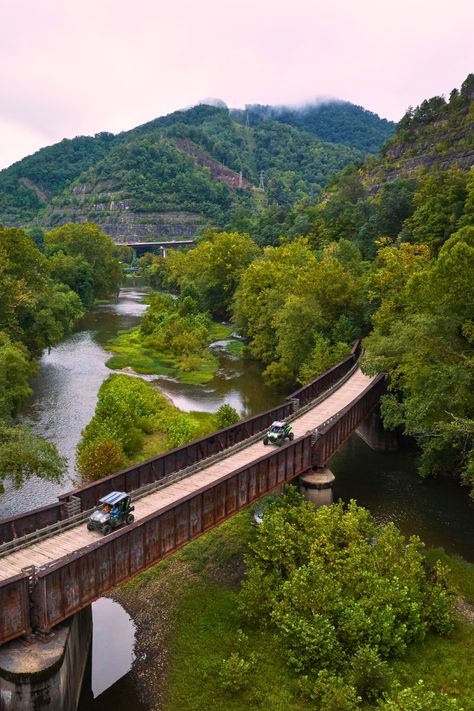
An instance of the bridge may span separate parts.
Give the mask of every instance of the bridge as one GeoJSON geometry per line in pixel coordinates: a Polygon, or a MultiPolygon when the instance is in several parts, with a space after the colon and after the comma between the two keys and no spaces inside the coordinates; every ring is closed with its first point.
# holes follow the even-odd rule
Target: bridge
{"type": "Polygon", "coordinates": [[[134,251],[136,257],[140,257],[149,252],[160,254],[166,258],[169,249],[182,249],[191,247],[194,243],[194,239],[189,239],[187,240],[152,241],[127,240],[116,244],[118,244],[131,247],[134,251]]]}
{"type": "Polygon", "coordinates": [[[350,356],[292,395],[279,406],[147,461],[61,495],[56,503],[0,522],[0,644],[27,634],[47,635],[53,627],[89,605],[100,596],[165,557],[267,494],[312,469],[323,466],[373,409],[386,389],[387,377],[384,373],[371,378],[363,374],[358,365],[361,344],[356,344],[350,356]],[[86,521],[98,499],[113,490],[132,492],[136,521],[106,536],[87,530],[86,521]],[[262,434],[274,420],[291,420],[295,439],[284,446],[269,449],[262,446],[262,434]]]}

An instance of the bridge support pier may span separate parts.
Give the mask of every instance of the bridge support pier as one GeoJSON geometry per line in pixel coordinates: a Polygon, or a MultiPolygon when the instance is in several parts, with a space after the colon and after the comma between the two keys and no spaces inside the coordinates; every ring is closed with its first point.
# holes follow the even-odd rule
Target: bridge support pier
{"type": "Polygon", "coordinates": [[[384,429],[379,406],[377,406],[362,422],[356,430],[357,435],[374,451],[379,452],[393,452],[398,450],[398,437],[396,431],[389,431],[384,429]]]}
{"type": "Polygon", "coordinates": [[[335,477],[331,470],[326,467],[312,469],[298,477],[299,490],[307,500],[313,503],[316,509],[324,505],[330,505],[333,501],[333,488],[335,477]]]}
{"type": "Polygon", "coordinates": [[[89,650],[92,638],[92,614],[90,605],[53,629],[53,636],[45,641],[34,638],[31,643],[18,639],[3,645],[0,649],[0,708],[4,711],[33,711],[37,709],[44,711],[76,711],[89,650]]]}

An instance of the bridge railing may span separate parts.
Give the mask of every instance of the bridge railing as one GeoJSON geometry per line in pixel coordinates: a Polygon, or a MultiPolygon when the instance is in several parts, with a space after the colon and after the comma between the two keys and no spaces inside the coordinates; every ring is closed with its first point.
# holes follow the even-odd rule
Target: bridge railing
{"type": "Polygon", "coordinates": [[[30,581],[27,573],[22,573],[3,581],[0,581],[0,643],[4,643],[19,636],[27,634],[31,631],[30,616],[30,608],[29,589],[30,581]]]}
{"type": "Polygon", "coordinates": [[[163,454],[66,493],[59,497],[60,501],[64,501],[72,495],[80,500],[82,511],[87,510],[96,505],[99,498],[114,490],[132,492],[142,487],[162,479],[172,473],[189,467],[202,461],[248,439],[252,436],[267,429],[275,419],[284,419],[292,413],[293,409],[292,403],[288,402],[252,417],[248,418],[205,437],[169,451],[163,454]]]}
{"type": "Polygon", "coordinates": [[[307,435],[225,476],[217,482],[211,483],[129,526],[113,533],[82,550],[62,558],[58,562],[37,571],[32,597],[32,624],[34,628],[44,632],[92,602],[107,591],[175,551],[187,543],[244,508],[262,496],[277,488],[309,468],[311,464],[311,436],[307,435]]]}
{"type": "Polygon", "coordinates": [[[351,403],[317,428],[315,442],[313,446],[313,465],[323,466],[339,448],[343,442],[347,440],[359,425],[378,403],[380,396],[386,392],[388,379],[386,374],[381,373],[377,376],[364,391],[357,396],[351,403]]]}
{"type": "Polygon", "coordinates": [[[6,519],[0,521],[0,545],[33,532],[37,530],[51,525],[63,520],[66,514],[63,502],[59,501],[49,505],[6,519]]]}
{"type": "Polygon", "coordinates": [[[162,479],[172,473],[196,464],[233,446],[267,429],[273,421],[286,419],[294,410],[297,400],[299,408],[307,405],[334,385],[350,371],[360,355],[360,340],[355,345],[351,355],[304,387],[291,394],[283,404],[220,430],[210,435],[128,468],[60,495],[58,502],[0,522],[0,545],[65,519],[68,515],[68,505],[73,499],[80,504],[80,511],[87,511],[97,504],[98,499],[114,490],[125,491],[130,493],[162,479]]]}
{"type": "Polygon", "coordinates": [[[130,525],[115,532],[82,549],[34,572],[29,582],[27,573],[0,582],[0,644],[24,633],[33,628],[44,632],[84,607],[118,584],[123,582],[171,553],[261,497],[316,465],[322,465],[354,430],[375,405],[386,387],[386,378],[381,374],[354,401],[321,426],[317,433],[311,432],[237,470],[130,525]],[[32,593],[28,588],[28,582],[33,584],[32,593]]]}
{"type": "Polygon", "coordinates": [[[350,356],[337,364],[308,384],[291,394],[288,399],[298,399],[300,406],[304,406],[321,395],[345,375],[357,361],[361,353],[361,341],[359,340],[355,343],[350,356]]]}

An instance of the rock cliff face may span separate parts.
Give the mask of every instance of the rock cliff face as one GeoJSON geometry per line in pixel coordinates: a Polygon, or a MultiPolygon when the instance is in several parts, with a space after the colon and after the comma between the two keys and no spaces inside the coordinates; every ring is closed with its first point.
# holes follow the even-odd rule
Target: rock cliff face
{"type": "Polygon", "coordinates": [[[424,102],[414,110],[409,110],[398,126],[395,137],[384,146],[381,158],[376,161],[376,166],[367,171],[367,180],[370,194],[375,194],[385,184],[402,176],[409,177],[424,169],[428,171],[434,169],[447,170],[453,167],[468,171],[474,164],[474,75],[470,75],[463,84],[460,92],[454,89],[448,103],[441,97],[434,97],[424,102]]]}
{"type": "Polygon", "coordinates": [[[186,211],[142,212],[134,209],[134,201],[122,197],[123,192],[114,190],[114,181],[100,181],[96,183],[88,182],[78,183],[72,187],[69,195],[54,199],[41,218],[41,224],[46,230],[70,222],[86,223],[90,221],[96,224],[118,244],[127,244],[184,241],[192,240],[209,224],[201,214],[186,211]]]}

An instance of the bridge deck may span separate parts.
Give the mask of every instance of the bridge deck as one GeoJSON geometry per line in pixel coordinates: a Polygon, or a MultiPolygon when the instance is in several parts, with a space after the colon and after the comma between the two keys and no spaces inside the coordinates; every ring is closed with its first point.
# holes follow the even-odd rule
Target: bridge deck
{"type": "MultiPolygon", "coordinates": [[[[151,513],[158,511],[173,502],[209,483],[217,481],[227,474],[257,459],[267,452],[260,440],[206,467],[204,460],[203,468],[183,479],[173,483],[140,499],[135,502],[135,517],[138,521],[151,513]]],[[[20,573],[22,569],[31,566],[41,567],[46,566],[75,551],[85,547],[101,538],[103,534],[88,531],[85,522],[64,532],[59,532],[28,547],[0,558],[0,580],[4,580],[20,573]]],[[[372,379],[357,369],[352,376],[326,398],[291,423],[296,437],[301,436],[320,425],[351,402],[368,386],[372,379]]]]}

